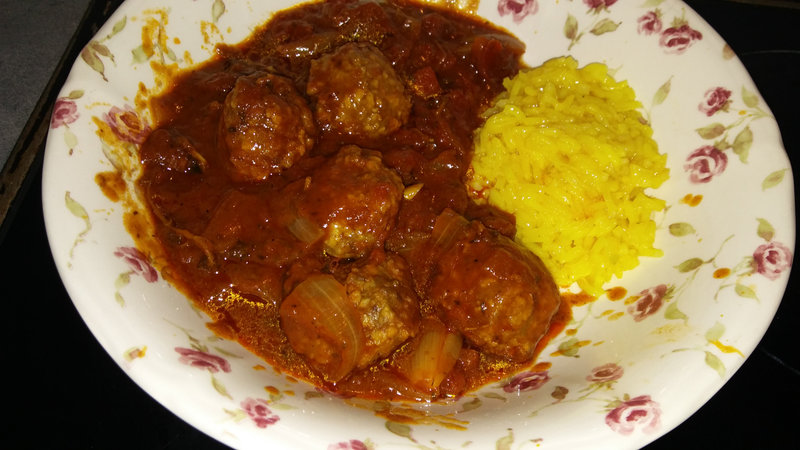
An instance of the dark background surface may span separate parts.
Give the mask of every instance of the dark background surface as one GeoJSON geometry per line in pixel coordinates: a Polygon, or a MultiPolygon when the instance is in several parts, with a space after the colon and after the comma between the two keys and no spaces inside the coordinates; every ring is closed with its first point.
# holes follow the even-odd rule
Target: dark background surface
{"type": "MultiPolygon", "coordinates": [[[[5,311],[0,338],[2,353],[2,396],[7,417],[0,422],[0,448],[57,448],[94,449],[117,448],[154,449],[212,449],[225,447],[191,427],[158,404],[127,377],[98,344],[76,312],[58,276],[49,251],[41,212],[41,143],[36,133],[48,121],[50,105],[68,67],[118,0],[94,0],[72,42],[63,42],[66,65],[39,68],[52,75],[51,82],[18,141],[18,148],[35,156],[0,234],[0,300],[5,311]]],[[[759,346],[732,379],[709,402],[685,422],[648,447],[652,449],[701,448],[798,448],[800,441],[797,407],[800,403],[800,343],[797,273],[792,274],[785,297],[773,322],[759,346]]],[[[800,142],[800,133],[795,125],[797,106],[800,102],[800,40],[796,26],[800,25],[800,4],[796,1],[687,0],[727,41],[745,64],[780,125],[786,149],[795,167],[800,142]]],[[[0,67],[6,71],[9,63],[3,61],[0,67]]],[[[795,173],[795,187],[800,183],[795,173]]]]}

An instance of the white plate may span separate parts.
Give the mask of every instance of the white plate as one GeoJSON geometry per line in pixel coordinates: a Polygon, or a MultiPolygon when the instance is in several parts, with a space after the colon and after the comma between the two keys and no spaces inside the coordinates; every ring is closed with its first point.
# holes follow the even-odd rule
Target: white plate
{"type": "Polygon", "coordinates": [[[551,367],[488,386],[451,405],[417,408],[429,416],[429,423],[398,424],[375,414],[367,402],[357,405],[323,394],[307,385],[285,379],[235,343],[217,339],[205,328],[205,318],[130,249],[134,243],[122,225],[122,205],[110,201],[97,187],[95,174],[113,170],[97,130],[111,118],[126,119],[117,132],[134,142],[148,126],[148,115],[136,112],[136,89],[154,87],[153,67],[174,63],[181,67],[208,58],[217,42],[237,43],[275,10],[289,6],[293,1],[182,0],[125,2],[77,59],[55,108],[45,158],[43,203],[48,234],[56,264],[75,305],[101,344],[135,382],[177,415],[204,432],[233,447],[288,448],[438,447],[505,448],[531,442],[543,449],[640,447],[674,428],[704,404],[730,378],[756,346],[774,316],[787,282],[796,238],[791,169],[775,121],[739,60],[702,19],[681,1],[617,2],[613,0],[527,1],[527,8],[510,8],[515,0],[483,1],[478,13],[513,32],[528,45],[525,61],[532,65],[569,53],[581,63],[604,62],[635,89],[671,171],[671,178],[654,194],[668,202],[668,210],[659,216],[656,246],[666,251],[663,258],[649,259],[607,287],[623,287],[628,294],[617,300],[604,297],[575,311],[570,330],[553,340],[539,359],[551,367]],[[142,46],[143,36],[161,36],[153,47],[142,46]]]}

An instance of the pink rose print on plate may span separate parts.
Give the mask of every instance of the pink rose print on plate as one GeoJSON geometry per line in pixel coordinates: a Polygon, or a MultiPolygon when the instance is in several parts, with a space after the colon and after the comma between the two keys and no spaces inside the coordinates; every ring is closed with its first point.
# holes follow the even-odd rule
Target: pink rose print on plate
{"type": "Polygon", "coordinates": [[[502,16],[511,15],[514,22],[519,24],[526,16],[535,14],[538,10],[538,0],[498,0],[498,13],[502,16]]]}
{"type": "Polygon", "coordinates": [[[658,403],[652,400],[649,395],[642,395],[623,402],[607,414],[605,420],[607,425],[613,430],[623,435],[628,435],[632,434],[634,430],[640,427],[646,433],[651,433],[657,430],[660,424],[660,417],[661,411],[658,403]]]}
{"type": "Polygon", "coordinates": [[[350,441],[341,442],[334,444],[329,445],[327,450],[369,450],[369,447],[363,442],[359,440],[348,440],[350,441]]]}
{"type": "Polygon", "coordinates": [[[277,422],[280,418],[280,417],[272,413],[266,400],[260,399],[247,398],[239,404],[258,428],[265,428],[277,422]]]}
{"type": "Polygon", "coordinates": [[[722,87],[715,87],[706,91],[703,102],[698,105],[698,109],[709,117],[721,110],[726,112],[730,102],[730,98],[732,93],[731,91],[722,87]]]}
{"type": "Polygon", "coordinates": [[[664,298],[667,292],[668,288],[666,284],[661,284],[654,287],[644,290],[639,293],[639,299],[628,308],[628,312],[633,316],[634,321],[639,322],[658,311],[664,303],[664,298]]]}
{"type": "Polygon", "coordinates": [[[702,33],[692,28],[689,25],[685,24],[678,27],[671,27],[664,30],[661,35],[659,43],[666,53],[675,54],[683,54],[694,42],[702,39],[702,33]]]}
{"type": "Polygon", "coordinates": [[[607,8],[617,2],[617,0],[584,0],[584,2],[590,9],[594,10],[598,10],[603,8],[607,8]]]}
{"type": "Polygon", "coordinates": [[[103,119],[111,128],[114,133],[120,140],[136,144],[142,144],[150,131],[149,126],[141,120],[137,113],[131,107],[126,105],[124,109],[114,106],[104,115],[103,119]]]}
{"type": "Polygon", "coordinates": [[[527,371],[516,375],[505,385],[503,386],[503,390],[508,393],[515,392],[521,392],[534,390],[539,388],[551,379],[547,371],[531,372],[533,371],[527,371]]]}
{"type": "Polygon", "coordinates": [[[775,280],[785,271],[791,267],[793,257],[792,250],[783,244],[773,241],[759,246],[753,254],[755,271],[760,274],[771,280],[775,280]]]}
{"type": "Polygon", "coordinates": [[[225,373],[231,372],[230,364],[224,358],[204,352],[188,348],[176,347],[175,351],[181,355],[179,359],[180,362],[189,366],[208,370],[212,373],[216,373],[220,371],[227,372],[225,373]]]}
{"type": "Polygon", "coordinates": [[[151,283],[158,280],[158,273],[149,263],[146,256],[135,247],[119,247],[114,253],[114,255],[124,260],[132,269],[136,273],[142,276],[146,281],[151,283]]]}
{"type": "Polygon", "coordinates": [[[637,30],[639,34],[648,35],[657,34],[661,32],[663,26],[660,13],[657,11],[650,11],[637,19],[637,30]]]}
{"type": "Polygon", "coordinates": [[[614,363],[610,363],[596,367],[591,372],[586,378],[587,381],[601,383],[615,381],[621,378],[624,373],[624,369],[620,366],[614,363]]]}
{"type": "Polygon", "coordinates": [[[52,114],[50,127],[54,129],[64,125],[68,125],[76,121],[79,117],[76,103],[68,98],[64,97],[60,97],[55,102],[52,114]]]}
{"type": "Polygon", "coordinates": [[[684,168],[689,174],[691,183],[706,183],[712,180],[714,177],[723,173],[727,165],[727,155],[712,145],[706,145],[693,151],[687,158],[684,168]]]}

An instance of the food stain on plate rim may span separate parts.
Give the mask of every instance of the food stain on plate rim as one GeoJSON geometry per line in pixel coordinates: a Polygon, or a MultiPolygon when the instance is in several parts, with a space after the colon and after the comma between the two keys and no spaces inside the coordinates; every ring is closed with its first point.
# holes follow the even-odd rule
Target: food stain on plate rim
{"type": "MultiPolygon", "coordinates": [[[[46,150],[43,199],[48,236],[60,274],[78,310],[102,345],[137,383],[187,422],[234,448],[260,445],[350,448],[389,445],[460,447],[467,443],[481,447],[530,441],[541,447],[640,447],[677,426],[715,393],[751,353],[768,326],[783,295],[795,248],[792,174],[774,118],[739,61],[719,36],[683,2],[666,0],[650,6],[608,1],[542,2],[482,1],[477,13],[506,28],[527,44],[526,63],[533,65],[569,53],[582,64],[601,61],[634,88],[662,152],[667,153],[671,177],[657,192],[669,205],[658,223],[656,246],[665,250],[663,258],[642,261],[640,266],[609,284],[607,295],[574,311],[574,322],[548,346],[530,370],[470,394],[452,404],[417,407],[364,403],[359,409],[303,384],[287,380],[234,343],[220,340],[205,328],[205,319],[150,266],[122,226],[122,205],[110,201],[95,183],[96,175],[114,171],[97,130],[126,138],[134,149],[150,125],[137,100],[141,91],[155,88],[153,72],[201,61],[218,41],[238,42],[270,15],[265,5],[220,0],[164,7],[157,2],[124,3],[81,53],[56,103],[46,150]],[[325,419],[345,413],[359,420],[342,428],[325,419]],[[442,419],[433,425],[401,421],[410,414],[442,419]],[[593,430],[578,437],[562,433],[564,429],[593,430]]],[[[119,192],[119,180],[107,176],[103,182],[106,192],[119,192]]],[[[295,2],[285,1],[274,7],[281,10],[295,2]]]]}

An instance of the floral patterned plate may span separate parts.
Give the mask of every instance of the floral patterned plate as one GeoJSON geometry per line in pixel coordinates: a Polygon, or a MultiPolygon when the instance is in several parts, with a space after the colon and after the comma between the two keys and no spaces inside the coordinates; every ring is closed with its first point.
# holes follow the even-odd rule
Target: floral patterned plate
{"type": "MultiPolygon", "coordinates": [[[[582,65],[597,61],[610,65],[617,79],[626,79],[636,91],[662,151],[666,153],[672,178],[654,193],[669,205],[657,218],[657,245],[666,255],[641,261],[640,266],[608,284],[607,295],[574,310],[574,321],[546,348],[536,365],[524,373],[490,385],[451,404],[414,406],[341,400],[278,374],[235,343],[216,338],[205,326],[206,319],[150,267],[123,226],[123,202],[115,201],[135,172],[116,172],[136,158],[136,149],[151,125],[140,94],[159,89],[162,75],[208,58],[217,42],[238,42],[275,10],[291,6],[292,0],[257,2],[241,0],[146,0],[124,3],[80,54],[54,108],[45,159],[43,203],[48,234],[56,264],[76,307],[101,344],[130,377],[156,399],[192,425],[230,446],[245,448],[520,448],[638,448],[672,429],[703,405],[737,370],[764,334],[782,298],[793,257],[795,224],[791,169],[774,119],[736,55],[707,24],[680,0],[621,2],[614,0],[483,0],[476,12],[513,32],[528,44],[527,63],[535,66],[552,57],[570,54],[582,65]]],[[[471,9],[478,1],[447,1],[471,9]]]]}

